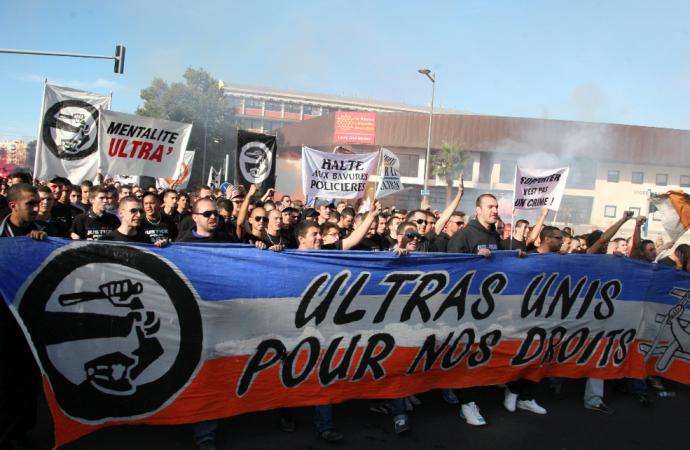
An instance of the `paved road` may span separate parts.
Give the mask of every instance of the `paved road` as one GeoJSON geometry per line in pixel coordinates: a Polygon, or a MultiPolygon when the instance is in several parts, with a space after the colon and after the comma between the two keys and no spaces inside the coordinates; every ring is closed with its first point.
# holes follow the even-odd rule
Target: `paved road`
{"type": "MultiPolygon", "coordinates": [[[[298,429],[294,434],[283,433],[277,429],[278,415],[273,412],[250,414],[221,421],[218,449],[335,449],[339,448],[358,449],[508,449],[690,449],[690,387],[667,383],[668,388],[676,392],[676,398],[657,398],[653,407],[644,409],[631,397],[614,389],[611,383],[607,383],[607,401],[616,412],[609,416],[583,409],[581,398],[585,383],[580,381],[571,381],[565,384],[565,398],[559,400],[551,397],[546,391],[537,391],[540,401],[550,412],[544,417],[521,411],[509,413],[502,406],[503,392],[498,388],[484,388],[477,390],[480,406],[489,424],[482,428],[471,427],[460,419],[457,408],[443,403],[439,390],[419,395],[423,403],[411,416],[412,431],[402,436],[395,436],[389,418],[368,411],[369,401],[352,401],[335,407],[336,426],[345,434],[345,440],[336,444],[327,444],[318,439],[312,429],[310,409],[300,409],[297,413],[298,429]]],[[[152,427],[138,426],[104,429],[66,446],[63,450],[121,450],[125,449],[158,450],[194,449],[189,427],[152,427]]],[[[47,410],[41,409],[41,424],[30,437],[43,448],[50,448],[52,430],[47,410]]]]}

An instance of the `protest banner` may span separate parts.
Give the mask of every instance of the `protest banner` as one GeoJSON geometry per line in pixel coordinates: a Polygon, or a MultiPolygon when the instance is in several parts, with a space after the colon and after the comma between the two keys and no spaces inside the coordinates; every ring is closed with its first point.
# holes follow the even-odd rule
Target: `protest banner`
{"type": "Polygon", "coordinates": [[[536,380],[546,377],[642,378],[657,374],[690,385],[690,315],[684,311],[690,294],[690,274],[617,256],[545,254],[517,258],[513,252],[495,252],[490,259],[475,255],[409,255],[401,258],[387,253],[333,252],[261,252],[243,245],[202,246],[178,244],[165,248],[108,243],[71,242],[52,238],[42,242],[19,238],[0,240],[0,293],[23,328],[41,368],[48,405],[53,415],[57,446],[104,426],[120,424],[181,424],[276,408],[335,403],[355,398],[397,398],[432,389],[493,385],[521,378],[536,380]],[[290,278],[259,276],[269,268],[290,278]]]}
{"type": "Polygon", "coordinates": [[[323,152],[304,146],[302,150],[302,177],[303,191],[306,196],[324,198],[336,198],[355,199],[364,196],[369,177],[375,173],[379,156],[379,152],[363,154],[340,154],[323,152]]]}
{"type": "Polygon", "coordinates": [[[545,207],[553,211],[558,211],[565,188],[569,168],[547,169],[530,169],[517,167],[514,188],[514,200],[513,205],[515,209],[540,209],[545,207]]]}
{"type": "Polygon", "coordinates": [[[158,178],[156,182],[157,187],[165,189],[184,189],[187,187],[191,174],[195,152],[193,151],[185,151],[183,159],[178,166],[173,177],[165,178],[158,178]]]}
{"type": "Polygon", "coordinates": [[[105,175],[140,175],[158,178],[173,177],[177,168],[183,159],[185,151],[193,125],[154,118],[109,111],[105,111],[100,117],[99,136],[100,170],[105,175]]]}
{"type": "Polygon", "coordinates": [[[112,97],[45,83],[34,166],[34,178],[49,179],[55,176],[67,177],[73,183],[77,184],[84,180],[93,180],[97,176],[99,164],[98,143],[98,120],[102,112],[110,108],[112,97]]]}
{"type": "Polygon", "coordinates": [[[378,175],[379,179],[376,194],[376,198],[381,198],[398,192],[404,189],[400,179],[400,161],[396,154],[385,148],[381,148],[381,158],[378,170],[378,175]]]}
{"type": "Polygon", "coordinates": [[[259,185],[258,193],[263,194],[270,188],[275,188],[275,177],[277,150],[276,137],[242,130],[238,130],[238,137],[235,179],[238,184],[248,187],[251,183],[259,185]]]}

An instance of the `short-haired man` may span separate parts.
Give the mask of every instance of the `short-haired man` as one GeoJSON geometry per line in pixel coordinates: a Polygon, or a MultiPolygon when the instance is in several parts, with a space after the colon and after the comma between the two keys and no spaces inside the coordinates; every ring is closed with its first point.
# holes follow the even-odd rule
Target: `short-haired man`
{"type": "Polygon", "coordinates": [[[39,207],[37,216],[35,220],[37,225],[46,232],[49,236],[62,237],[67,237],[68,230],[61,228],[59,224],[53,221],[51,214],[52,206],[53,208],[55,202],[52,191],[46,186],[41,186],[36,189],[39,197],[39,207]]]}
{"type": "Polygon", "coordinates": [[[151,243],[163,241],[170,242],[176,239],[176,227],[172,219],[168,215],[163,215],[161,211],[160,200],[157,194],[146,192],[143,197],[142,202],[144,213],[140,226],[142,233],[148,237],[151,243]]]}
{"type": "Polygon", "coordinates": [[[288,195],[283,195],[283,196],[281,199],[281,203],[283,208],[288,208],[292,207],[292,201],[290,196],[288,195]]]}
{"type": "Polygon", "coordinates": [[[514,230],[512,232],[512,236],[508,239],[504,239],[501,243],[501,249],[511,249],[527,251],[526,241],[527,235],[527,231],[529,228],[529,222],[524,219],[520,219],[515,222],[514,230]]]}
{"type": "Polygon", "coordinates": [[[563,234],[559,228],[552,226],[544,226],[541,231],[539,236],[540,240],[539,246],[535,249],[530,251],[529,253],[556,253],[560,252],[563,244],[563,234]]]}
{"type": "Polygon", "coordinates": [[[7,202],[11,212],[0,223],[0,237],[13,237],[28,236],[36,240],[42,240],[47,237],[47,233],[41,229],[35,222],[38,212],[40,202],[37,190],[34,186],[24,183],[18,183],[11,186],[7,192],[7,202]]]}
{"type": "Polygon", "coordinates": [[[140,201],[135,196],[127,196],[120,199],[118,210],[118,214],[121,222],[118,228],[107,233],[103,240],[126,242],[151,243],[148,237],[141,232],[140,226],[144,212],[140,201]]]}
{"type": "Polygon", "coordinates": [[[491,252],[499,249],[500,241],[500,237],[496,231],[495,225],[498,220],[498,203],[496,197],[491,194],[482,194],[476,200],[476,218],[470,221],[468,225],[454,235],[449,241],[447,251],[450,253],[466,253],[479,254],[485,256],[490,256],[491,252]]]}
{"type": "Polygon", "coordinates": [[[80,209],[69,204],[69,191],[71,187],[71,183],[65,177],[55,177],[48,182],[48,186],[54,194],[55,203],[51,211],[51,215],[55,223],[60,224],[60,228],[69,229],[72,225],[73,221],[76,216],[83,213],[80,209]]]}
{"type": "Polygon", "coordinates": [[[438,252],[446,252],[448,243],[451,237],[454,235],[466,225],[465,220],[465,213],[461,212],[454,212],[451,216],[443,230],[435,239],[431,247],[431,251],[438,252]]]}
{"type": "Polygon", "coordinates": [[[91,209],[86,213],[76,216],[70,230],[70,238],[77,240],[81,239],[92,240],[99,240],[104,239],[109,232],[118,228],[120,224],[119,220],[116,216],[105,211],[106,204],[108,200],[107,196],[108,188],[101,187],[91,190],[90,197],[91,209]]]}
{"type": "Polygon", "coordinates": [[[319,200],[316,204],[316,210],[318,211],[319,215],[317,219],[319,225],[321,225],[329,220],[331,211],[330,207],[331,207],[329,202],[325,200],[319,200]]]}
{"type": "Polygon", "coordinates": [[[356,214],[354,209],[346,206],[340,213],[340,219],[337,224],[341,231],[341,237],[344,237],[351,232],[354,220],[356,214]]]}
{"type": "Polygon", "coordinates": [[[166,189],[162,194],[162,198],[163,202],[162,209],[161,213],[166,216],[170,218],[173,222],[178,223],[179,221],[179,213],[177,210],[177,206],[179,195],[174,189],[166,189]]]}
{"type": "Polygon", "coordinates": [[[209,198],[201,198],[194,203],[191,216],[194,223],[193,227],[180,234],[177,239],[178,242],[203,243],[220,243],[233,242],[232,237],[219,229],[219,214],[216,203],[209,198]]]}
{"type": "MultiPolygon", "coordinates": [[[[40,385],[40,373],[33,358],[32,352],[21,330],[5,302],[0,299],[0,345],[3,361],[0,365],[0,447],[5,448],[29,448],[27,434],[36,424],[36,414],[40,385]]],[[[10,212],[0,222],[0,237],[7,238],[28,236],[36,240],[44,240],[47,235],[35,221],[39,207],[39,197],[35,187],[26,183],[14,183],[7,191],[6,198],[10,212]]]]}
{"type": "Polygon", "coordinates": [[[89,197],[90,199],[90,191],[93,187],[93,183],[88,180],[83,180],[80,186],[81,192],[81,205],[77,205],[82,207],[84,211],[88,211],[90,208],[89,197]]]}

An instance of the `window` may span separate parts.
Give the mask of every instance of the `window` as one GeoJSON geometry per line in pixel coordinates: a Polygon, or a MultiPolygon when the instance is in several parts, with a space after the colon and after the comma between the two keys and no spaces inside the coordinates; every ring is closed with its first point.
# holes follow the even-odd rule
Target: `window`
{"type": "Polygon", "coordinates": [[[278,112],[282,111],[282,104],[278,102],[271,101],[267,101],[265,109],[268,111],[274,111],[278,112]]]}
{"type": "Polygon", "coordinates": [[[263,100],[253,99],[250,98],[245,100],[245,108],[258,109],[262,109],[263,105],[263,100]]]}
{"type": "Polygon", "coordinates": [[[576,158],[574,164],[570,165],[571,169],[568,176],[567,185],[568,188],[588,189],[595,189],[597,168],[596,163],[593,159],[581,158],[576,158]]]}
{"type": "Polygon", "coordinates": [[[415,178],[419,176],[419,155],[409,154],[401,154],[397,153],[400,161],[400,168],[401,176],[408,177],[415,177],[415,178]]]}
{"type": "Polygon", "coordinates": [[[502,183],[513,184],[514,182],[516,166],[516,160],[500,160],[500,169],[499,182],[502,183]]]}
{"type": "Polygon", "coordinates": [[[690,187],[690,175],[681,175],[680,178],[680,187],[690,187]]]}
{"type": "Polygon", "coordinates": [[[656,185],[660,186],[664,186],[668,185],[668,175],[666,174],[656,174],[656,185]]]}
{"type": "Polygon", "coordinates": [[[614,183],[618,183],[620,178],[620,171],[616,170],[609,170],[607,174],[607,181],[610,182],[614,183]]]}
{"type": "Polygon", "coordinates": [[[301,105],[292,103],[286,103],[285,106],[285,112],[300,113],[301,111],[301,105]]]}
{"type": "Polygon", "coordinates": [[[610,205],[606,205],[605,208],[604,216],[607,218],[615,218],[617,210],[616,206],[610,205]]]}
{"type": "Polygon", "coordinates": [[[627,209],[633,213],[633,217],[638,217],[640,216],[641,210],[639,207],[631,207],[627,209]]]}
{"type": "Polygon", "coordinates": [[[644,174],[643,172],[633,171],[631,177],[631,183],[634,184],[643,184],[644,182],[644,174]]]}
{"type": "Polygon", "coordinates": [[[321,115],[321,108],[317,106],[308,105],[304,105],[304,114],[307,115],[313,116],[317,116],[321,115]]]}

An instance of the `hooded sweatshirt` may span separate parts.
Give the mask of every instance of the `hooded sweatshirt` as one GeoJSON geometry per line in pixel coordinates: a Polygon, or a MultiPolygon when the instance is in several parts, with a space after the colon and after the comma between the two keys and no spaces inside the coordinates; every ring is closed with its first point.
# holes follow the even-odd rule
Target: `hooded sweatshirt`
{"type": "Polygon", "coordinates": [[[469,222],[467,226],[453,235],[448,242],[447,253],[467,253],[476,254],[480,249],[485,248],[494,251],[499,249],[500,237],[492,224],[489,229],[482,226],[475,218],[469,222]]]}

